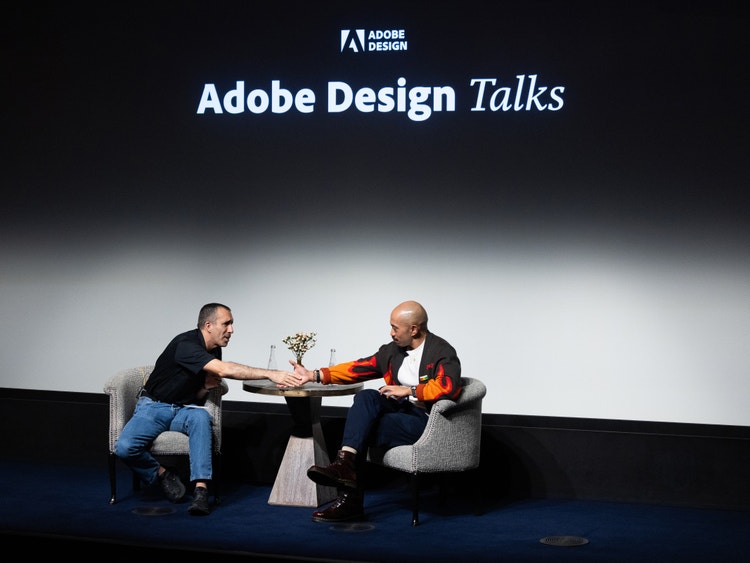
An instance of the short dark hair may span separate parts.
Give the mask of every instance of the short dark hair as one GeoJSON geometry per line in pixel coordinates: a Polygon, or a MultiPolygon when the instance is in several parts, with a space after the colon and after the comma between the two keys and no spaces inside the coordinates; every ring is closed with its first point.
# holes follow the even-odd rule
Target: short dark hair
{"type": "Polygon", "coordinates": [[[231,309],[227,306],[220,303],[215,302],[206,304],[202,307],[199,313],[198,321],[197,326],[200,330],[205,323],[210,321],[214,321],[216,317],[217,309],[223,308],[231,312],[231,309]]]}

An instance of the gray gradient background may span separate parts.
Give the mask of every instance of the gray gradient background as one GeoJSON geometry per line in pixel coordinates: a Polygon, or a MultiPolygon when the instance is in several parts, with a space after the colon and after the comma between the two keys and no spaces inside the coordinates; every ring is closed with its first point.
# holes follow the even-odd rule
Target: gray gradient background
{"type": "MultiPolygon", "coordinates": [[[[233,307],[236,332],[223,357],[264,367],[273,343],[281,366],[289,355],[280,340],[298,330],[318,332],[318,343],[304,359],[309,368],[327,364],[332,347],[339,362],[370,354],[389,338],[388,314],[399,301],[416,298],[428,308],[431,329],[457,346],[466,373],[488,384],[485,412],[749,426],[750,274],[750,199],[748,191],[748,21],[718,3],[588,2],[436,2],[357,8],[337,3],[286,3],[274,9],[250,2],[180,3],[178,9],[142,2],[108,3],[102,7],[24,5],[3,18],[3,202],[0,214],[0,386],[14,388],[99,393],[108,375],[128,366],[151,363],[173,335],[194,326],[200,305],[216,299],[233,307]],[[326,114],[320,101],[314,114],[196,116],[204,82],[231,89],[237,79],[268,90],[272,79],[289,88],[311,87],[321,94],[332,79],[379,87],[405,75],[410,83],[466,85],[471,77],[496,77],[506,84],[521,74],[538,74],[540,83],[567,87],[561,112],[471,113],[468,99],[459,100],[461,110],[414,124],[403,114],[326,114]],[[409,51],[356,57],[337,50],[340,28],[406,29],[409,51]]],[[[229,400],[272,400],[243,392],[240,382],[230,382],[229,400]]],[[[326,404],[351,404],[346,396],[326,404]]]]}

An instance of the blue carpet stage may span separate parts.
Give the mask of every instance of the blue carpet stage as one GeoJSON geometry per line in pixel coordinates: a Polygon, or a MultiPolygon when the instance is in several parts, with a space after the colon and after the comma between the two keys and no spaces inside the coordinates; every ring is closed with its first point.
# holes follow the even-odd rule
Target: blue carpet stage
{"type": "Polygon", "coordinates": [[[653,505],[569,500],[509,500],[481,506],[450,487],[442,504],[435,484],[427,482],[421,497],[420,526],[412,527],[407,481],[400,478],[385,481],[366,493],[367,522],[335,525],[311,522],[311,509],[268,505],[270,487],[225,483],[223,501],[208,517],[190,517],[187,512],[188,501],[175,505],[163,500],[158,491],[132,491],[129,472],[121,467],[118,473],[119,502],[109,506],[109,487],[106,469],[7,462],[0,462],[0,477],[4,484],[0,514],[4,548],[19,547],[26,556],[50,550],[122,560],[143,556],[145,547],[169,557],[178,552],[210,552],[213,559],[238,559],[258,561],[408,561],[412,562],[499,561],[693,562],[736,562],[748,560],[747,533],[750,528],[750,512],[681,508],[653,505]],[[539,540],[556,536],[588,539],[585,545],[548,545],[539,540]]]}

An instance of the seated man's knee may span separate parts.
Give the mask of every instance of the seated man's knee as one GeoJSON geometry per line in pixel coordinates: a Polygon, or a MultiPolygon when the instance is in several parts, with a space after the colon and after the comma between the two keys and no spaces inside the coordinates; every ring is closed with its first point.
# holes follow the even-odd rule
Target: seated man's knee
{"type": "Polygon", "coordinates": [[[362,403],[373,403],[380,400],[381,395],[379,391],[375,389],[364,389],[354,395],[353,404],[362,403]]]}
{"type": "Polygon", "coordinates": [[[130,440],[120,437],[115,444],[114,452],[116,456],[121,458],[125,458],[129,457],[135,453],[132,442],[130,440]]]}
{"type": "Polygon", "coordinates": [[[212,418],[210,414],[207,410],[200,408],[202,409],[191,409],[191,418],[194,423],[206,424],[211,425],[212,421],[212,418]]]}
{"type": "Polygon", "coordinates": [[[211,429],[212,423],[212,419],[211,415],[207,410],[198,408],[191,408],[186,414],[181,427],[179,430],[189,434],[193,430],[205,428],[211,429]]]}

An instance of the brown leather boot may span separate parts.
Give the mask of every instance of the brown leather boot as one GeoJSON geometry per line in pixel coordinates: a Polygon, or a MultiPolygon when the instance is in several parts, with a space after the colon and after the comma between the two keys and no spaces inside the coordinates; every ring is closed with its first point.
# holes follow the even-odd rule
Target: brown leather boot
{"type": "Polygon", "coordinates": [[[355,454],[343,450],[339,450],[335,461],[326,467],[315,465],[311,466],[307,472],[307,476],[316,483],[326,486],[354,489],[357,487],[357,480],[355,464],[355,454]]]}
{"type": "Polygon", "coordinates": [[[338,522],[352,520],[359,520],[364,518],[363,499],[363,495],[361,491],[357,490],[342,491],[340,495],[329,507],[324,510],[315,511],[312,516],[312,520],[318,522],[338,522]]]}

